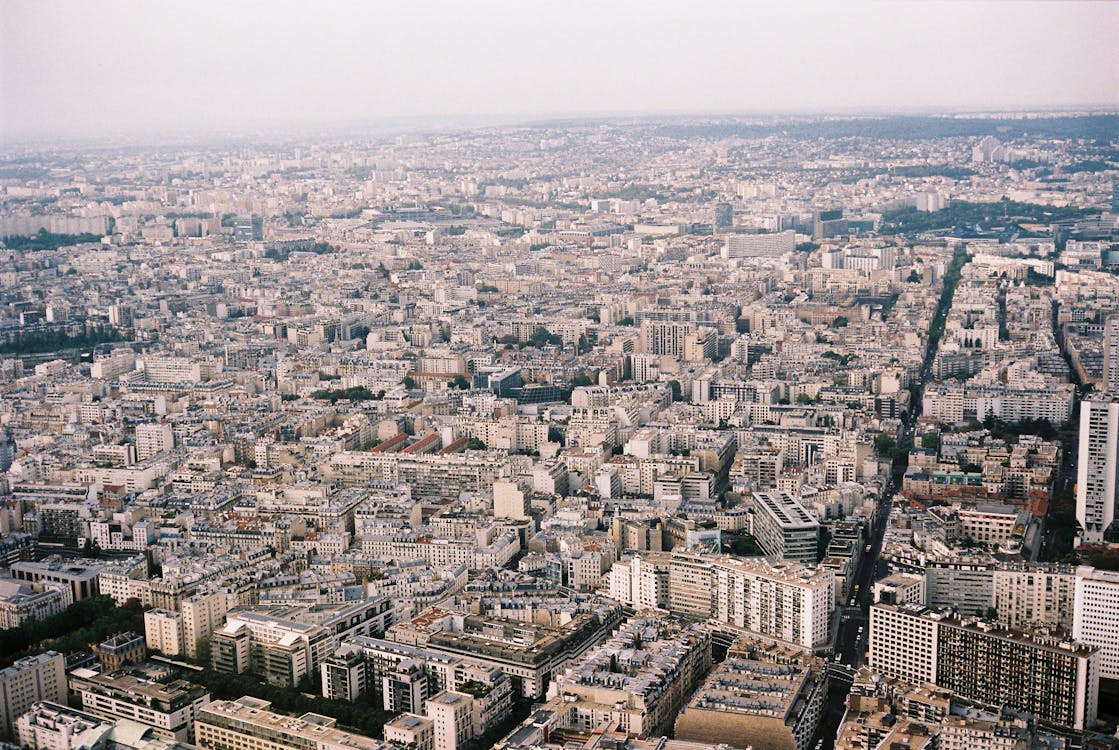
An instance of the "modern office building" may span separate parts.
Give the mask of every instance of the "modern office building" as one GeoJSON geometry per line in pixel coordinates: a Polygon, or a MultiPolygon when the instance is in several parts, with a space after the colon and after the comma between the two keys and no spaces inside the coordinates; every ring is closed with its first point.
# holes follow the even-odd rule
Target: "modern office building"
{"type": "Polygon", "coordinates": [[[754,492],[753,497],[753,510],[750,532],[768,555],[779,560],[788,560],[808,564],[816,564],[818,555],[819,521],[797,500],[785,492],[754,492]]]}
{"type": "Polygon", "coordinates": [[[35,561],[23,561],[12,564],[9,569],[9,574],[15,579],[32,583],[47,582],[64,584],[71,587],[73,601],[99,595],[98,576],[105,568],[105,564],[76,560],[65,561],[55,560],[35,561]]]}

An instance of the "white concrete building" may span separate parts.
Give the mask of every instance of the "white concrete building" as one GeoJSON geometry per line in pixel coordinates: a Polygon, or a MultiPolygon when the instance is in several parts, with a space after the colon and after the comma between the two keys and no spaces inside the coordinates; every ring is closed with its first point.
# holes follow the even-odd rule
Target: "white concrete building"
{"type": "Polygon", "coordinates": [[[1077,567],[1075,586],[1075,601],[1073,609],[1073,637],[1076,641],[1100,648],[1100,677],[1108,679],[1119,679],[1119,572],[1098,570],[1089,566],[1077,567]]]}
{"type": "Polygon", "coordinates": [[[910,680],[918,684],[936,682],[936,667],[938,620],[922,605],[885,606],[875,605],[870,608],[870,625],[868,645],[868,660],[870,668],[883,675],[910,680]]]}
{"type": "Polygon", "coordinates": [[[1104,533],[1115,520],[1116,508],[1117,473],[1119,473],[1119,397],[1093,397],[1081,401],[1076,502],[1076,514],[1084,532],[1078,543],[1097,543],[1103,541],[1104,533]]]}

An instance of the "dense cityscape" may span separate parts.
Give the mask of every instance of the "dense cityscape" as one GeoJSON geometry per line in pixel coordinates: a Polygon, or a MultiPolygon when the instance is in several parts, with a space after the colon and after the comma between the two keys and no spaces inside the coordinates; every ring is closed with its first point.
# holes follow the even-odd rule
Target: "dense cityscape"
{"type": "Polygon", "coordinates": [[[1119,750],[1119,64],[1119,3],[1014,1],[616,0],[605,2],[271,0],[0,0],[0,750],[1119,750]]]}
{"type": "Polygon", "coordinates": [[[1119,748],[1119,558],[1115,524],[1119,445],[1119,116],[1095,111],[872,118],[606,118],[380,135],[214,142],[199,146],[9,147],[0,163],[0,660],[0,739],[31,750],[531,749],[1119,748]]]}

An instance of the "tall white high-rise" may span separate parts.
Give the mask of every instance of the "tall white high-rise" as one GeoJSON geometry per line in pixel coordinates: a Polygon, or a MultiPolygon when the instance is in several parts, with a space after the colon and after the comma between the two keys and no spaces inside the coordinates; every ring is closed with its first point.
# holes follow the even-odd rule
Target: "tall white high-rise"
{"type": "Polygon", "coordinates": [[[1119,469],[1119,396],[1098,396],[1083,400],[1081,404],[1076,502],[1076,516],[1083,529],[1083,534],[1078,543],[1102,543],[1106,531],[1115,520],[1116,506],[1117,473],[1119,469]]]}
{"type": "Polygon", "coordinates": [[[1103,386],[1109,394],[1119,392],[1119,316],[1110,316],[1106,321],[1104,327],[1104,345],[1103,349],[1104,359],[1104,378],[1103,386]]]}
{"type": "Polygon", "coordinates": [[[1080,566],[1076,573],[1075,596],[1072,633],[1075,640],[1090,646],[1097,646],[1100,650],[1100,677],[1110,679],[1119,679],[1119,588],[1119,572],[1098,570],[1089,566],[1080,566]]]}

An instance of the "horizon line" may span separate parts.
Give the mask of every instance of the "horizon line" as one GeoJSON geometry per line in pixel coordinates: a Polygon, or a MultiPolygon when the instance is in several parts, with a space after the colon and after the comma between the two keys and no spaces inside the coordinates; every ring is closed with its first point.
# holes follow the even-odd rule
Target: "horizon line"
{"type": "Polygon", "coordinates": [[[121,131],[85,134],[63,133],[9,137],[0,131],[0,150],[51,147],[77,147],[167,146],[236,141],[260,136],[287,139],[298,137],[328,138],[347,136],[387,137],[391,135],[436,133],[459,129],[476,130],[497,127],[541,128],[587,122],[704,118],[716,120],[754,119],[777,120],[796,118],[821,119],[864,119],[891,117],[947,117],[963,119],[1019,119],[1024,115],[1047,116],[1096,116],[1119,115],[1118,101],[1112,103],[996,106],[878,105],[757,110],[599,110],[536,112],[453,113],[343,117],[318,119],[290,119],[281,124],[231,125],[207,127],[132,126],[121,131]],[[369,130],[365,133],[354,133],[354,129],[369,130]]]}

